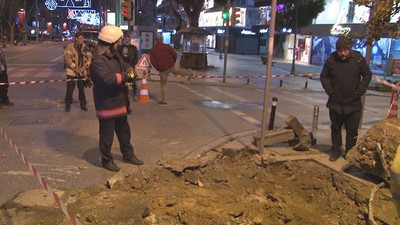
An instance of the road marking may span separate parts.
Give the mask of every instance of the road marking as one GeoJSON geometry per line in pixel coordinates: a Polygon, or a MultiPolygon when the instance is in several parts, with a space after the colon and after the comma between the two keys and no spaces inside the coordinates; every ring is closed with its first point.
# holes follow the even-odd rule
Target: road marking
{"type": "Polygon", "coordinates": [[[40,78],[48,77],[53,73],[51,72],[45,72],[43,71],[39,73],[34,76],[35,77],[42,77],[40,78]]]}
{"type": "Polygon", "coordinates": [[[251,123],[254,124],[259,124],[261,123],[257,120],[249,116],[248,116],[244,113],[240,111],[236,110],[230,110],[230,111],[246,120],[251,123]]]}
{"type": "Polygon", "coordinates": [[[31,176],[31,172],[29,171],[9,171],[5,172],[0,172],[0,174],[6,175],[10,175],[21,176],[19,175],[31,176]]]}
{"type": "Polygon", "coordinates": [[[8,75],[11,77],[23,77],[29,73],[27,72],[18,72],[14,73],[8,75]]]}
{"type": "Polygon", "coordinates": [[[11,59],[17,58],[20,57],[26,57],[27,55],[31,55],[35,53],[40,51],[44,51],[50,48],[43,48],[39,47],[37,50],[29,51],[30,52],[25,52],[21,54],[11,57],[7,57],[7,61],[11,59]]]}
{"type": "Polygon", "coordinates": [[[62,55],[52,60],[51,62],[55,62],[64,56],[65,55],[62,55]]]}

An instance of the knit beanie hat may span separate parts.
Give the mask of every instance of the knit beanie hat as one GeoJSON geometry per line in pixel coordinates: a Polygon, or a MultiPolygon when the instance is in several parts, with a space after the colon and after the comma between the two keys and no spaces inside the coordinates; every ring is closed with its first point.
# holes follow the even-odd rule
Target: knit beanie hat
{"type": "Polygon", "coordinates": [[[337,40],[336,45],[336,50],[349,49],[351,49],[352,44],[353,44],[351,40],[350,39],[343,36],[342,36],[337,40]]]}

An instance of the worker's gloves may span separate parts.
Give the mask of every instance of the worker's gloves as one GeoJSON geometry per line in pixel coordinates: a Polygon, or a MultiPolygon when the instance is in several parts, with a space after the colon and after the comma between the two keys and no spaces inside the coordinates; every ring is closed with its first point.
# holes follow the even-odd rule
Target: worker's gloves
{"type": "Polygon", "coordinates": [[[129,86],[133,86],[132,85],[135,80],[136,74],[135,74],[133,69],[128,69],[126,72],[127,77],[126,80],[125,85],[129,86]]]}

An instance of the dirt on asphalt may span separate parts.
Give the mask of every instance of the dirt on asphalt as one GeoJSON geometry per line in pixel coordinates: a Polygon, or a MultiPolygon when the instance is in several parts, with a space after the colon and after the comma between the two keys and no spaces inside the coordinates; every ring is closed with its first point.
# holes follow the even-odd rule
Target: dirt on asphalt
{"type": "MultiPolygon", "coordinates": [[[[338,224],[342,225],[359,224],[367,224],[368,212],[368,205],[371,189],[386,178],[381,176],[383,170],[375,169],[367,172],[378,175],[366,181],[341,171],[335,171],[315,160],[277,160],[271,152],[262,156],[250,148],[244,149],[234,149],[210,150],[199,158],[183,160],[165,159],[160,160],[156,168],[144,171],[139,171],[129,174],[118,173],[105,184],[82,189],[70,189],[60,188],[55,191],[79,220],[83,224],[117,224],[121,225],[152,224],[164,225],[175,224],[224,224],[228,225],[241,224],[265,225],[294,224],[338,224]]],[[[20,193],[0,208],[0,224],[21,225],[65,225],[71,223],[45,191],[41,189],[20,193]]],[[[353,161],[363,162],[363,169],[369,164],[377,166],[379,157],[364,153],[371,151],[380,141],[384,152],[393,152],[389,143],[385,143],[390,133],[399,144],[400,130],[400,123],[397,119],[385,124],[378,124],[372,128],[361,138],[359,143],[351,152],[353,161]],[[361,160],[363,154],[372,159],[368,162],[361,160]],[[394,128],[388,133],[385,126],[394,128]],[[367,139],[375,144],[365,144],[367,139]]],[[[389,187],[385,186],[377,192],[373,206],[376,224],[396,224],[396,211],[392,201],[389,187]]],[[[390,162],[390,154],[385,154],[386,160],[390,162]]]]}

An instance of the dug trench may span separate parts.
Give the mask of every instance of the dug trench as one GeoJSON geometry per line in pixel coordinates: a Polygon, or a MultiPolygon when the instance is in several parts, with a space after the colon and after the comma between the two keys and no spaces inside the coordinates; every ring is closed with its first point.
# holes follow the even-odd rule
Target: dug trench
{"type": "MultiPolygon", "coordinates": [[[[157,167],[151,170],[125,174],[119,173],[105,185],[99,185],[83,189],[68,189],[60,188],[55,191],[79,220],[83,224],[157,224],[161,225],[178,224],[252,224],[256,225],[267,224],[338,224],[342,225],[353,224],[367,224],[369,199],[371,190],[377,183],[357,178],[343,172],[332,170],[316,160],[278,160],[273,153],[265,154],[261,157],[256,151],[247,148],[243,149],[233,149],[211,150],[199,158],[188,160],[160,160],[157,167]]],[[[37,225],[66,225],[71,223],[45,191],[41,189],[20,193],[0,208],[0,224],[37,225]]],[[[390,188],[384,187],[377,192],[373,206],[376,224],[395,224],[396,211],[391,199],[390,188]]]]}

